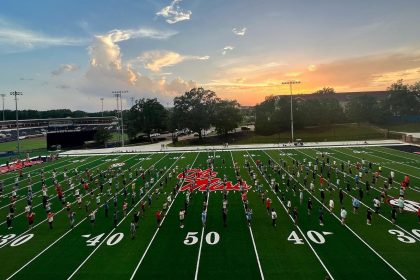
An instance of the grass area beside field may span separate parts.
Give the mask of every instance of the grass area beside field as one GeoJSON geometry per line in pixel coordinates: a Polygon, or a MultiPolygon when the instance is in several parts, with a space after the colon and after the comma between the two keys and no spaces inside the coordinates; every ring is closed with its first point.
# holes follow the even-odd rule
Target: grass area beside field
{"type": "Polygon", "coordinates": [[[407,123],[405,124],[394,124],[383,126],[384,129],[389,129],[390,131],[407,132],[420,132],[420,123],[407,123]]]}
{"type": "MultiPolygon", "coordinates": [[[[375,126],[363,124],[341,124],[322,127],[310,127],[302,129],[298,129],[294,131],[294,139],[301,139],[305,142],[341,141],[348,141],[380,139],[386,139],[386,132],[383,130],[375,126]]],[[[259,135],[251,131],[246,132],[240,132],[232,134],[227,138],[215,136],[205,138],[200,142],[198,138],[180,141],[174,145],[178,147],[194,145],[219,145],[227,142],[231,144],[245,144],[268,143],[286,143],[290,141],[290,131],[286,131],[270,135],[259,135]]]]}
{"type": "MultiPolygon", "coordinates": [[[[44,137],[39,137],[35,138],[29,138],[20,140],[21,150],[22,151],[34,150],[41,149],[46,149],[46,138],[44,137]]],[[[17,147],[17,141],[11,141],[13,142],[0,143],[0,152],[15,151],[16,151],[17,147]]]]}

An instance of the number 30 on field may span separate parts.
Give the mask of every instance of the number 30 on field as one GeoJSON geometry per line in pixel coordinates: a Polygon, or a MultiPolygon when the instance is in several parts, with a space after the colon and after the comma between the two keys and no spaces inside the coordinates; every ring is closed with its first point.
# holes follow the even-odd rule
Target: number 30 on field
{"type": "MultiPolygon", "coordinates": [[[[218,243],[220,240],[220,235],[216,232],[208,232],[205,237],[206,243],[210,245],[214,245],[218,243]]],[[[187,235],[184,240],[184,244],[187,245],[193,245],[197,243],[198,242],[198,238],[196,235],[199,233],[197,232],[188,232],[187,235]]]]}

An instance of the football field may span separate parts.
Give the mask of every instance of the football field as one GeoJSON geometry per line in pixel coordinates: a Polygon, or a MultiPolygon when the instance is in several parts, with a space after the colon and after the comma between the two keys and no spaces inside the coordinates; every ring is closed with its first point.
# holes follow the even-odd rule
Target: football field
{"type": "Polygon", "coordinates": [[[420,155],[377,146],[360,147],[282,148],[259,150],[214,150],[198,151],[112,154],[83,156],[65,156],[56,161],[33,166],[23,170],[23,175],[16,184],[17,172],[0,175],[4,186],[0,206],[0,279],[326,279],[420,279],[420,222],[417,212],[420,205],[420,155]],[[404,193],[404,207],[396,210],[396,222],[392,221],[392,205],[398,203],[400,184],[407,174],[411,180],[404,193]],[[376,197],[382,201],[377,214],[373,201],[376,197]],[[31,211],[34,215],[33,227],[29,228],[28,215],[31,211]],[[14,215],[9,229],[6,218],[11,210],[14,215]],[[371,225],[366,224],[368,208],[372,213],[371,225]],[[352,199],[357,198],[360,206],[355,212],[352,199]],[[348,212],[345,221],[341,221],[342,207],[348,212]],[[185,216],[181,227],[180,212],[185,208],[185,216]],[[47,217],[48,211],[54,216],[50,226],[47,217]],[[58,197],[57,184],[62,192],[61,202],[58,197]],[[393,172],[393,182],[384,188],[393,172]],[[278,215],[273,223],[272,210],[278,215]],[[46,185],[42,191],[42,176],[46,185]],[[50,206],[50,212],[45,205],[46,200],[50,206]],[[25,209],[30,201],[32,206],[25,209]]]}

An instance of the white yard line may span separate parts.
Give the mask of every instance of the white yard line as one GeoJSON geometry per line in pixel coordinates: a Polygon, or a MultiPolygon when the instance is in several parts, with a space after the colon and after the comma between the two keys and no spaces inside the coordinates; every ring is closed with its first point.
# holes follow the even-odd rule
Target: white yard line
{"type": "MultiPolygon", "coordinates": [[[[380,213],[378,213],[379,216],[389,222],[391,225],[396,227],[400,229],[418,241],[420,241],[420,238],[411,233],[400,226],[396,224],[393,224],[392,221],[387,218],[380,213]]],[[[375,210],[364,203],[365,202],[360,201],[361,204],[367,208],[375,212],[375,210]]],[[[323,178],[338,190],[340,188],[339,187],[329,180],[323,178]]],[[[342,190],[344,194],[345,194],[351,198],[354,198],[354,196],[353,196],[346,191],[344,190],[342,190]]],[[[299,151],[297,152],[299,152],[310,158],[314,159],[315,158],[303,152],[299,151]]],[[[351,176],[340,170],[339,172],[343,174],[345,175],[343,176],[351,177],[351,176]]],[[[380,194],[380,191],[374,187],[371,186],[371,188],[375,190],[380,194]]],[[[330,157],[334,158],[336,158],[330,155],[329,155],[330,157]]],[[[317,174],[318,177],[320,177],[320,174],[317,174]]],[[[289,157],[293,159],[290,155],[289,157]]],[[[325,164],[329,166],[331,165],[327,164],[325,164]]]]}
{"type": "MultiPolygon", "coordinates": [[[[372,151],[388,155],[395,157],[401,158],[405,160],[405,161],[409,160],[410,161],[419,162],[418,158],[417,160],[410,158],[405,157],[397,154],[394,154],[380,150],[374,149],[370,147],[366,147],[366,149],[372,151]]],[[[420,170],[420,167],[413,166],[409,166],[411,167],[420,170]]],[[[402,162],[398,162],[401,164],[407,165],[402,162]]],[[[412,155],[416,156],[416,155],[408,153],[411,155],[412,155]]],[[[417,154],[417,156],[419,159],[420,157],[417,154]]],[[[407,153],[406,151],[405,153],[407,153]]]]}
{"type": "MultiPolygon", "coordinates": [[[[85,165],[94,163],[95,162],[100,159],[96,159],[92,161],[79,166],[78,168],[85,165]]],[[[26,199],[27,198],[24,194],[22,197],[23,198],[17,199],[15,203],[19,202],[26,199]]],[[[42,192],[42,189],[40,189],[40,190],[33,193],[33,197],[37,197],[37,193],[38,194],[42,192]]],[[[52,184],[48,187],[47,188],[47,192],[52,189],[54,188],[54,184],[52,184]]],[[[43,204],[41,203],[31,207],[33,209],[43,204]]],[[[14,218],[18,217],[26,212],[24,212],[23,210],[23,212],[19,214],[14,216],[14,218]]],[[[3,209],[9,207],[9,204],[1,207],[0,208],[1,209],[3,209]]],[[[70,179],[75,177],[79,174],[74,175],[67,178],[70,179]]],[[[58,183],[64,183],[66,180],[67,179],[63,179],[58,183]]],[[[69,191],[71,191],[72,190],[68,189],[62,193],[64,194],[69,191]]],[[[103,165],[105,162],[103,163],[95,166],[95,167],[103,165]]],[[[2,225],[6,223],[7,222],[2,222],[0,225],[2,225]]],[[[20,190],[24,188],[19,189],[20,190]]],[[[52,178],[51,176],[50,179],[52,178]]]]}
{"type": "MultiPolygon", "coordinates": [[[[396,269],[387,261],[376,251],[366,242],[356,233],[346,224],[343,225],[354,235],[364,244],[376,255],[396,273],[403,279],[406,280],[406,278],[396,269]]],[[[323,207],[329,211],[326,205],[322,204],[322,202],[315,196],[302,184],[298,181],[292,176],[293,180],[294,180],[310,195],[323,207]]],[[[341,224],[341,220],[335,213],[331,212],[332,216],[335,217],[341,224]]],[[[268,154],[264,151],[275,163],[279,164],[268,154]]],[[[282,167],[281,168],[290,176],[291,176],[289,172],[282,167]]]]}
{"type": "MultiPolygon", "coordinates": [[[[371,153],[366,154],[369,156],[372,156],[383,159],[390,162],[397,164],[406,165],[404,166],[412,167],[412,166],[396,161],[390,160],[392,159],[382,157],[371,153]]],[[[407,174],[415,178],[420,179],[420,177],[410,174],[412,173],[405,172],[395,169],[395,171],[397,171],[403,174],[407,174]]],[[[391,168],[384,166],[383,167],[389,170],[391,170],[391,168]]]]}
{"type": "MultiPolygon", "coordinates": [[[[304,233],[298,225],[295,225],[296,227],[299,231],[301,235],[305,239],[306,243],[307,244],[308,244],[311,250],[314,254],[324,269],[332,280],[334,279],[330,272],[326,266],[313,247],[306,237],[304,233]]],[[[270,189],[274,194],[282,206],[285,211],[287,216],[292,220],[292,223],[294,221],[292,216],[289,214],[287,209],[284,204],[279,198],[275,192],[269,187],[270,189]]],[[[261,173],[260,169],[257,166],[252,156],[248,153],[249,157],[253,162],[259,172],[261,173]]],[[[266,177],[261,174],[261,175],[267,183],[270,187],[270,185],[266,177]]],[[[270,158],[272,157],[267,154],[270,158]]],[[[272,160],[275,162],[273,158],[272,160]]]]}
{"type": "MultiPolygon", "coordinates": [[[[164,174],[166,174],[170,169],[178,160],[178,158],[167,170],[165,173],[163,173],[161,178],[155,182],[155,184],[151,187],[149,189],[143,196],[131,209],[127,214],[127,215],[123,217],[116,227],[113,228],[102,240],[88,256],[73,272],[67,279],[71,279],[80,269],[92,256],[116,229],[129,215],[137,206],[147,195],[150,191],[154,190],[155,186],[162,180],[164,174]]],[[[162,157],[155,163],[155,164],[160,161],[164,158],[166,157],[166,155],[162,157]]],[[[138,179],[136,177],[132,182],[136,180],[138,179]]],[[[153,163],[148,169],[150,169],[150,167],[154,165],[153,163]]],[[[131,182],[130,182],[127,184],[128,186],[131,182]]],[[[118,191],[121,192],[122,190],[118,191]]]]}
{"type": "Polygon", "coordinates": [[[39,253],[25,264],[16,271],[5,280],[9,280],[12,278],[31,263],[45,252],[54,245],[68,234],[75,228],[88,218],[86,218],[86,217],[84,218],[72,228],[66,232],[52,243],[39,253]]]}
{"type": "MultiPolygon", "coordinates": [[[[148,244],[148,245],[132,274],[130,278],[130,280],[134,279],[135,276],[147,253],[152,244],[160,229],[160,227],[158,227],[153,235],[151,240],[148,244]]],[[[177,192],[168,209],[168,210],[163,218],[161,222],[161,226],[162,225],[167,216],[179,193],[179,191],[177,191],[177,192]]],[[[199,153],[197,153],[197,156],[193,162],[191,166],[192,168],[194,164],[198,157],[199,153]]],[[[182,183],[180,188],[181,188],[183,184],[182,183]]],[[[184,180],[182,181],[185,181],[185,177],[184,180]]]]}
{"type": "MultiPolygon", "coordinates": [[[[28,186],[22,186],[16,190],[16,192],[24,190],[28,186]]],[[[97,159],[95,159],[88,163],[85,163],[77,167],[79,168],[90,163],[97,161],[97,159]]],[[[8,193],[4,193],[3,196],[7,198],[13,191],[9,191],[8,193]]],[[[40,190],[33,193],[34,196],[42,191],[43,190],[40,190]]],[[[17,200],[16,203],[26,198],[26,196],[23,196],[23,198],[17,200]]],[[[9,204],[8,204],[1,207],[0,208],[1,209],[8,207],[9,207],[9,204]]],[[[23,181],[27,180],[28,178],[18,182],[21,185],[23,181]]],[[[46,181],[52,178],[52,176],[45,179],[46,181]]],[[[32,178],[37,177],[35,176],[40,176],[40,174],[36,175],[35,174],[32,178]]],[[[7,186],[14,185],[14,183],[10,183],[12,184],[8,184],[7,186]]],[[[64,179],[59,182],[63,182],[66,180],[64,179]]],[[[68,164],[64,166],[61,167],[69,166],[68,165],[68,164]]],[[[72,176],[68,178],[71,178],[76,176],[72,176]]],[[[42,184],[40,183],[42,182],[38,181],[39,184],[42,184]]],[[[46,173],[51,171],[47,171],[44,173],[46,173]]],[[[103,156],[102,158],[103,158],[107,156],[103,156]]],[[[69,164],[74,164],[72,163],[71,163],[69,164]]],[[[52,186],[48,187],[51,188],[51,187],[52,186]]],[[[34,183],[33,186],[35,185],[34,183]]],[[[61,168],[60,166],[59,168],[61,168]]]]}
{"type": "MultiPolygon", "coordinates": [[[[341,151],[334,149],[330,149],[332,150],[351,157],[361,160],[362,158],[355,156],[354,155],[345,153],[341,151]]],[[[418,189],[412,187],[408,188],[414,190],[412,191],[420,192],[418,189]]],[[[388,170],[392,171],[392,169],[388,167],[384,166],[381,166],[385,169],[389,169],[388,170]]],[[[394,180],[393,184],[397,184],[399,186],[398,182],[397,182],[394,180]]],[[[385,179],[387,179],[387,178],[381,175],[379,176],[385,179]]],[[[417,178],[419,177],[416,177],[410,174],[410,176],[417,178]]],[[[378,164],[373,162],[373,164],[378,165],[378,164]]],[[[403,172],[398,171],[398,172],[403,173],[403,172]]],[[[403,174],[407,174],[409,173],[405,173],[403,174]]],[[[343,162],[345,162],[344,160],[343,162]]],[[[352,165],[354,165],[353,163],[352,165]]],[[[395,171],[397,171],[396,169],[395,171]]]]}
{"type": "MultiPolygon", "coordinates": [[[[262,268],[260,261],[258,252],[255,241],[253,234],[251,225],[248,226],[248,227],[250,234],[254,250],[256,257],[257,263],[259,268],[261,279],[263,280],[265,279],[262,268]]],[[[232,165],[234,168],[234,161],[232,151],[230,151],[232,161],[232,165]]],[[[245,207],[242,203],[244,210],[245,212],[245,207]]]]}
{"type": "MultiPolygon", "coordinates": [[[[6,243],[0,246],[0,249],[6,246],[10,243],[14,241],[16,239],[20,237],[30,231],[42,224],[46,221],[47,221],[47,219],[43,219],[45,220],[42,220],[30,229],[27,230],[15,237],[14,239],[10,240],[6,243]]],[[[62,209],[56,212],[55,215],[56,215],[65,210],[67,208],[62,208],[62,209]]],[[[134,156],[128,159],[124,161],[128,161],[135,157],[135,154],[134,156]]],[[[91,194],[86,194],[81,197],[83,198],[87,196],[91,194]]],[[[73,205],[75,201],[73,201],[72,203],[73,205]]],[[[139,164],[137,163],[132,166],[139,164]]],[[[95,177],[98,176],[97,174],[95,177]]]]}

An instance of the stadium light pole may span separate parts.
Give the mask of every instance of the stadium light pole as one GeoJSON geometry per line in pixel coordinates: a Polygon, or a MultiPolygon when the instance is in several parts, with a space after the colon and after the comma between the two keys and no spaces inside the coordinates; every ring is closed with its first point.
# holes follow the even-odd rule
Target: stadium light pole
{"type": "Polygon", "coordinates": [[[116,91],[112,91],[112,92],[117,98],[117,112],[118,110],[118,98],[120,101],[120,105],[121,123],[121,144],[123,148],[124,146],[124,131],[123,116],[122,99],[122,94],[124,93],[128,93],[128,90],[120,90],[116,91]]]}
{"type": "Polygon", "coordinates": [[[17,140],[17,150],[18,156],[20,153],[20,144],[19,129],[18,112],[18,102],[17,104],[18,98],[16,98],[20,95],[24,95],[23,94],[22,92],[12,91],[14,92],[10,92],[10,95],[14,96],[15,102],[16,118],[16,122],[17,140]]]}
{"type": "Polygon", "coordinates": [[[0,95],[2,98],[2,107],[3,121],[5,121],[5,111],[4,107],[5,99],[6,94],[0,94],[0,95]]]}
{"type": "Polygon", "coordinates": [[[300,81],[295,81],[289,80],[291,81],[282,82],[282,84],[286,84],[289,85],[290,89],[290,99],[291,105],[290,105],[291,123],[291,141],[293,144],[294,140],[294,132],[293,115],[293,102],[292,93],[293,95],[292,86],[294,84],[300,84],[300,81]]]}
{"type": "Polygon", "coordinates": [[[104,117],[104,110],[103,106],[104,102],[104,98],[102,97],[100,98],[101,102],[101,107],[102,117],[104,117]]]}

